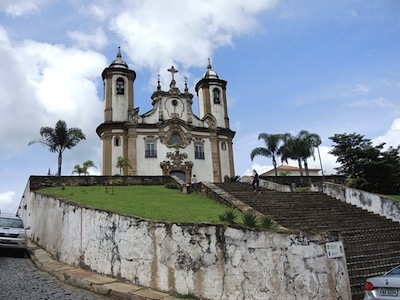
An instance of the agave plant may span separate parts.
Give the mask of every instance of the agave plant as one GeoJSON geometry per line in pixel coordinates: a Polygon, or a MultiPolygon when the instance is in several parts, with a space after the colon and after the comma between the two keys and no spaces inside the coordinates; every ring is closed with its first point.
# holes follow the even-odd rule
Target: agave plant
{"type": "Polygon", "coordinates": [[[264,215],[261,219],[260,221],[261,225],[262,228],[267,229],[271,229],[275,227],[276,225],[275,221],[269,216],[268,215],[264,215]]]}
{"type": "Polygon", "coordinates": [[[233,210],[228,210],[223,213],[224,214],[219,215],[219,217],[220,221],[229,223],[230,224],[235,224],[236,218],[237,220],[237,215],[235,211],[233,210]]]}
{"type": "Polygon", "coordinates": [[[225,175],[224,180],[226,182],[240,182],[241,178],[241,176],[237,175],[231,177],[227,175],[225,175]]]}
{"type": "Polygon", "coordinates": [[[250,212],[246,212],[245,214],[244,212],[242,219],[243,217],[243,222],[245,226],[250,227],[257,227],[257,217],[251,213],[250,212]]]}

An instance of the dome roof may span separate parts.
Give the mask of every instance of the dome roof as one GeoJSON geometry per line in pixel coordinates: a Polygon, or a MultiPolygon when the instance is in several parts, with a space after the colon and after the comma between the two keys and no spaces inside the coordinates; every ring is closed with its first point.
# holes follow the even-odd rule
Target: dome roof
{"type": "Polygon", "coordinates": [[[118,51],[116,59],[111,63],[109,67],[112,68],[121,68],[128,69],[128,66],[126,62],[122,60],[122,56],[121,54],[120,47],[118,47],[118,51]]]}
{"type": "Polygon", "coordinates": [[[208,62],[207,71],[204,73],[203,78],[214,78],[218,79],[219,78],[217,73],[216,72],[212,70],[212,65],[211,67],[210,59],[208,59],[208,62]]]}

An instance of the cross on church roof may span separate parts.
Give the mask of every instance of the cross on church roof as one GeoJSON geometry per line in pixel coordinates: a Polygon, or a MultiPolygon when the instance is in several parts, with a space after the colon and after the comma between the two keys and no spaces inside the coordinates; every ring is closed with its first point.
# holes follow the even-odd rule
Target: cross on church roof
{"type": "Polygon", "coordinates": [[[167,71],[171,72],[172,76],[172,80],[174,80],[174,74],[178,72],[179,71],[175,69],[173,65],[172,67],[167,70],[167,71]]]}

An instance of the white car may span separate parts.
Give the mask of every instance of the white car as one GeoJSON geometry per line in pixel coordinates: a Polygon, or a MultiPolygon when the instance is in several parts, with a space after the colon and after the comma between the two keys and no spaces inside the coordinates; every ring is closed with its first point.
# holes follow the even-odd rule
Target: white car
{"type": "Polygon", "coordinates": [[[367,279],[365,286],[365,293],[364,300],[400,300],[400,266],[397,266],[385,274],[367,279]]]}
{"type": "Polygon", "coordinates": [[[19,252],[25,254],[27,249],[27,237],[25,231],[26,230],[30,229],[30,227],[24,228],[24,225],[22,219],[15,215],[0,214],[0,248],[7,249],[14,249],[19,252]]]}

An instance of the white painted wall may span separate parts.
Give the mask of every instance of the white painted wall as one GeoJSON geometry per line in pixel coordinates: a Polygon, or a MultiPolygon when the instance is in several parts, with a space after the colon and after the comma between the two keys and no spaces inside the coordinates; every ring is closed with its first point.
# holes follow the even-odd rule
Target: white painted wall
{"type": "Polygon", "coordinates": [[[200,297],[210,299],[283,299],[287,300],[330,299],[351,300],[350,291],[345,258],[328,259],[326,254],[324,237],[315,235],[295,234],[281,234],[264,231],[255,231],[218,225],[196,224],[180,224],[153,222],[106,212],[93,210],[76,206],[70,203],[33,193],[28,184],[21,202],[20,214],[26,225],[32,228],[29,232],[29,237],[60,260],[70,265],[85,266],[97,272],[122,278],[137,284],[168,292],[174,291],[181,294],[193,293],[200,297]]]}
{"type": "Polygon", "coordinates": [[[323,182],[323,192],[328,195],[345,202],[352,204],[369,211],[393,220],[394,221],[400,222],[400,201],[395,200],[378,194],[370,193],[364,191],[351,188],[345,186],[327,182],[323,182]]]}

